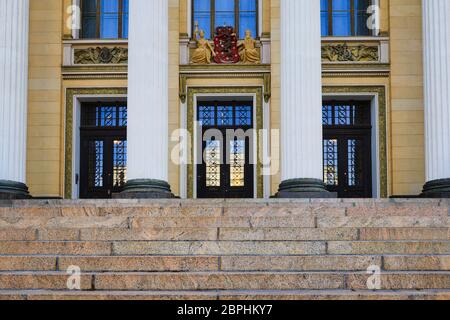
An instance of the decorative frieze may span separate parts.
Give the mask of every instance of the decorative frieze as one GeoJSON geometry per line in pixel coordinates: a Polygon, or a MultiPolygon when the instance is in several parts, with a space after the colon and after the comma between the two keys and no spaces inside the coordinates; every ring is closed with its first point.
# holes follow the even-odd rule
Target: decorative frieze
{"type": "Polygon", "coordinates": [[[379,47],[377,46],[369,46],[361,44],[353,45],[349,45],[345,43],[343,44],[328,44],[322,46],[322,61],[333,62],[377,62],[380,60],[379,47]]]}
{"type": "Polygon", "coordinates": [[[74,62],[77,66],[77,64],[128,64],[128,48],[120,47],[115,47],[111,48],[105,47],[92,47],[84,49],[74,49],[74,62]]]}

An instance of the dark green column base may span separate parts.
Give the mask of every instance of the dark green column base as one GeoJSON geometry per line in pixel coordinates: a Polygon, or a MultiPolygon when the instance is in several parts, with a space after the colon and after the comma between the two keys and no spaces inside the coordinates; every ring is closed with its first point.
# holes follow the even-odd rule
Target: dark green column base
{"type": "Polygon", "coordinates": [[[437,180],[431,181],[426,183],[423,189],[423,191],[421,195],[422,198],[450,198],[450,179],[439,179],[441,180],[437,180]]]}
{"type": "Polygon", "coordinates": [[[27,185],[19,182],[10,181],[6,180],[0,180],[0,200],[11,200],[30,199],[31,197],[29,193],[27,185]]]}
{"type": "Polygon", "coordinates": [[[284,181],[280,184],[279,191],[273,198],[293,198],[291,199],[300,198],[337,198],[337,194],[329,192],[326,188],[326,186],[322,180],[314,179],[293,179],[284,181]]]}
{"type": "Polygon", "coordinates": [[[129,180],[125,186],[123,192],[114,195],[114,199],[169,199],[176,198],[172,192],[170,186],[167,182],[159,180],[145,179],[129,180]]]}

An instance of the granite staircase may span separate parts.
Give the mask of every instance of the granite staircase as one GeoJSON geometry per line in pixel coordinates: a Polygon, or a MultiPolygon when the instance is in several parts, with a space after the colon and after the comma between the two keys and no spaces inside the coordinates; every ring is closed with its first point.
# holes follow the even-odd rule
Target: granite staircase
{"type": "Polygon", "coordinates": [[[257,299],[450,299],[450,200],[406,200],[261,200],[231,201],[225,200],[191,201],[176,200],[160,201],[117,200],[111,201],[28,201],[0,202],[0,299],[257,299]],[[81,271],[78,289],[67,285],[76,283],[69,272],[75,268],[81,271]]]}

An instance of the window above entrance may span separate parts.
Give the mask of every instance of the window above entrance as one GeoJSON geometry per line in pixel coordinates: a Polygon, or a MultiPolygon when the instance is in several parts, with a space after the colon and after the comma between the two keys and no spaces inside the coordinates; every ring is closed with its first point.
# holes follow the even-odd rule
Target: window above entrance
{"type": "Polygon", "coordinates": [[[368,21],[372,15],[368,13],[368,8],[373,4],[373,0],[321,0],[321,16],[322,36],[370,36],[372,31],[368,27],[368,21]]]}
{"type": "Polygon", "coordinates": [[[192,11],[193,29],[198,22],[199,29],[205,31],[205,39],[212,39],[214,36],[214,30],[220,26],[231,26],[235,28],[235,32],[239,37],[241,39],[245,38],[245,31],[250,30],[254,38],[258,36],[258,0],[193,0],[193,13],[192,11]]]}
{"type": "Polygon", "coordinates": [[[129,0],[81,0],[82,23],[81,38],[88,39],[124,39],[128,38],[128,14],[129,0]]]}

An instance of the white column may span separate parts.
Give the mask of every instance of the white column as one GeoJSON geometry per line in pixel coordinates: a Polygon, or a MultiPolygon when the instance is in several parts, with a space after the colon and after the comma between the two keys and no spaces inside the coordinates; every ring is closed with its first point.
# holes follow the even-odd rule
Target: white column
{"type": "Polygon", "coordinates": [[[130,0],[129,45],[128,82],[128,171],[127,176],[128,180],[145,179],[168,181],[168,56],[168,0],[130,0]]]}
{"type": "Polygon", "coordinates": [[[29,21],[29,0],[0,0],[0,7],[0,180],[26,183],[26,146],[27,124],[27,95],[28,73],[28,43],[29,21]]]}
{"type": "Polygon", "coordinates": [[[427,181],[433,181],[443,179],[450,179],[450,19],[450,0],[423,0],[424,67],[425,117],[426,169],[426,175],[427,181]]]}
{"type": "Polygon", "coordinates": [[[323,180],[322,119],[322,93],[320,0],[281,0],[281,140],[281,147],[282,181],[301,178],[323,180]]]}

